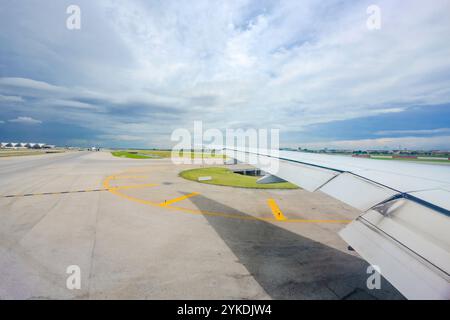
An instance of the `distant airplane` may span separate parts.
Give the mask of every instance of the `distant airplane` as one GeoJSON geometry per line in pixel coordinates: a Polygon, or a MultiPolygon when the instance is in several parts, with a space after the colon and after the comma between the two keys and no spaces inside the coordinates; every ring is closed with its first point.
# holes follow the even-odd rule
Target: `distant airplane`
{"type": "Polygon", "coordinates": [[[361,215],[342,230],[339,235],[368,262],[379,267],[382,275],[398,289],[407,299],[450,299],[450,165],[434,165],[394,161],[386,161],[322,154],[315,154],[287,151],[276,151],[276,156],[270,151],[252,151],[224,147],[224,153],[229,157],[244,162],[251,156],[257,159],[255,166],[271,174],[259,180],[261,184],[276,181],[277,177],[295,184],[309,191],[321,191],[362,211],[361,215]],[[276,160],[278,168],[276,172],[261,164],[276,160]]]}

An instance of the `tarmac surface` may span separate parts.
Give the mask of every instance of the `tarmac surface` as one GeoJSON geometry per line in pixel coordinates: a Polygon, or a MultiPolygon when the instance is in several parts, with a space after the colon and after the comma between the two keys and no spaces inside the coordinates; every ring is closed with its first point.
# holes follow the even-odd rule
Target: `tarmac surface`
{"type": "Polygon", "coordinates": [[[321,193],[312,193],[302,190],[268,190],[246,189],[208,185],[186,180],[178,176],[179,172],[199,165],[174,165],[170,159],[137,160],[113,157],[109,152],[66,152],[68,153],[0,158],[0,299],[403,299],[402,295],[382,278],[381,289],[367,289],[368,264],[353,251],[349,251],[346,244],[337,234],[347,223],[358,216],[359,212],[321,193]],[[81,274],[81,289],[67,289],[67,268],[72,265],[80,266],[81,274]]]}

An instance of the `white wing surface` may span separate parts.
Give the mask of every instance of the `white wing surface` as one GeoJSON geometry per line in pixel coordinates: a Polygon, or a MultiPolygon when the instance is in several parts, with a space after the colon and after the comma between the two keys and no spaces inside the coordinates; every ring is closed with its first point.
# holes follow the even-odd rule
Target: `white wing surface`
{"type": "Polygon", "coordinates": [[[224,152],[230,157],[242,162],[248,162],[249,156],[254,160],[250,163],[277,177],[291,182],[311,192],[319,190],[362,211],[361,215],[340,232],[341,237],[361,255],[368,262],[379,267],[383,276],[395,286],[407,299],[450,299],[450,165],[432,165],[400,161],[376,160],[343,156],[285,151],[246,151],[234,148],[224,148],[224,152]]]}

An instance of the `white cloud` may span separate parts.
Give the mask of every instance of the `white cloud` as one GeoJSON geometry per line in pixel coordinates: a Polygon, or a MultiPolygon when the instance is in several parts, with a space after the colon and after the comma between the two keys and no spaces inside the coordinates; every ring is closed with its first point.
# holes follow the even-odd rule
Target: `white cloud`
{"type": "Polygon", "coordinates": [[[5,103],[12,102],[22,102],[24,101],[22,97],[18,96],[13,96],[1,95],[0,93],[0,102],[7,102],[5,103]]]}
{"type": "Polygon", "coordinates": [[[0,78],[0,85],[5,86],[17,87],[29,89],[33,89],[51,91],[58,91],[62,90],[62,88],[58,86],[48,84],[48,83],[41,81],[37,81],[32,79],[13,77],[3,77],[5,78],[0,78]]]}
{"type": "Polygon", "coordinates": [[[72,100],[60,99],[47,99],[49,100],[44,100],[43,103],[50,106],[63,107],[75,108],[82,109],[99,109],[99,107],[94,105],[77,101],[72,100]]]}
{"type": "MultiPolygon", "coordinates": [[[[373,32],[366,29],[366,3],[342,7],[342,2],[329,2],[326,6],[314,1],[285,1],[272,6],[240,1],[225,4],[198,2],[184,3],[166,1],[160,6],[146,6],[143,2],[133,1],[120,6],[110,1],[110,13],[114,18],[112,27],[135,57],[136,67],[127,74],[133,84],[150,87],[159,92],[168,92],[179,97],[210,95],[217,97],[205,110],[217,116],[206,119],[218,125],[249,117],[263,126],[273,122],[283,123],[286,129],[322,122],[342,120],[403,110],[413,104],[434,104],[448,102],[450,93],[450,78],[434,78],[434,74],[450,68],[450,44],[441,41],[450,31],[450,23],[444,13],[449,4],[443,0],[426,6],[420,1],[413,1],[407,5],[400,1],[382,1],[378,4],[383,11],[383,25],[381,31],[373,32]],[[307,106],[308,112],[293,116],[286,111],[307,106]]],[[[190,104],[191,111],[196,113],[195,105],[190,104]]]]}
{"type": "Polygon", "coordinates": [[[14,119],[13,119],[7,121],[13,123],[26,124],[40,124],[43,122],[40,120],[34,119],[30,117],[24,116],[20,116],[14,119]]]}

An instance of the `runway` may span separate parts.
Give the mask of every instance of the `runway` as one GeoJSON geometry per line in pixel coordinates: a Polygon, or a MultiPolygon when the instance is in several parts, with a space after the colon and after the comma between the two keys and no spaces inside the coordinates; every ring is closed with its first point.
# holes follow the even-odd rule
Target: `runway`
{"type": "Polygon", "coordinates": [[[337,232],[358,215],[357,211],[321,193],[310,193],[303,190],[266,190],[242,189],[201,184],[179,178],[178,173],[195,165],[173,165],[169,159],[138,160],[113,157],[109,152],[69,152],[65,153],[5,158],[0,159],[0,299],[404,299],[384,278],[380,289],[371,290],[366,287],[368,265],[339,238],[337,232]],[[81,269],[81,288],[73,290],[66,288],[67,268],[75,264],[81,269]]]}

